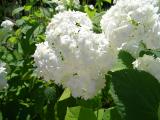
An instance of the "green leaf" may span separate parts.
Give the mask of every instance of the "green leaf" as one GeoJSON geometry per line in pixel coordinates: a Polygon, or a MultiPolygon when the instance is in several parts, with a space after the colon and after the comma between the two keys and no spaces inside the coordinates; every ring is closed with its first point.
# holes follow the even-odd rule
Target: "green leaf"
{"type": "Polygon", "coordinates": [[[42,12],[38,10],[37,10],[33,12],[35,13],[34,14],[35,16],[40,18],[43,17],[43,12],[42,12]]]}
{"type": "Polygon", "coordinates": [[[24,8],[25,11],[30,11],[32,7],[32,5],[25,5],[24,8]]]}
{"type": "Polygon", "coordinates": [[[2,29],[4,28],[0,29],[0,39],[1,43],[2,41],[6,41],[11,34],[7,29],[2,29]]]}
{"type": "Polygon", "coordinates": [[[78,106],[82,106],[88,108],[94,109],[98,109],[101,108],[102,104],[102,97],[99,95],[95,96],[94,98],[86,100],[82,99],[76,99],[76,102],[78,106]]]}
{"type": "Polygon", "coordinates": [[[141,56],[141,58],[144,54],[151,55],[152,55],[156,57],[160,57],[160,50],[144,50],[142,51],[141,51],[139,56],[141,56]]]}
{"type": "Polygon", "coordinates": [[[111,108],[107,109],[106,109],[103,116],[103,120],[122,120],[121,117],[117,111],[118,110],[114,107],[111,108]]]}
{"type": "Polygon", "coordinates": [[[122,118],[126,120],[158,120],[158,114],[157,116],[160,99],[160,85],[158,81],[152,76],[150,74],[143,71],[139,71],[131,69],[124,69],[126,70],[122,70],[114,72],[112,74],[111,83],[112,81],[111,92],[112,96],[116,105],[117,105],[118,110],[121,114],[122,118]]]}
{"type": "Polygon", "coordinates": [[[86,5],[84,7],[84,11],[87,13],[90,18],[94,17],[96,13],[96,9],[93,9],[93,10],[88,7],[90,6],[86,5]]]}
{"type": "Polygon", "coordinates": [[[96,111],[95,110],[95,114],[97,118],[97,120],[122,120],[121,117],[117,111],[118,110],[114,107],[110,107],[112,108],[104,109],[100,109],[96,111]]]}
{"type": "Polygon", "coordinates": [[[32,28],[32,26],[26,25],[22,28],[21,32],[25,34],[32,28]]]}
{"type": "Polygon", "coordinates": [[[71,92],[69,88],[66,88],[63,93],[59,100],[60,101],[64,100],[70,97],[71,97],[71,92]]]}
{"type": "Polygon", "coordinates": [[[43,29],[44,31],[44,26],[40,25],[34,30],[33,34],[35,38],[36,37],[40,34],[40,35],[44,32],[43,29]]]}
{"type": "Polygon", "coordinates": [[[48,17],[52,17],[51,14],[47,8],[40,8],[40,11],[43,16],[48,17]]]}
{"type": "Polygon", "coordinates": [[[158,113],[158,120],[160,120],[160,104],[159,102],[158,113]]]}
{"type": "Polygon", "coordinates": [[[12,13],[13,17],[16,13],[17,14],[25,9],[23,8],[25,7],[20,7],[15,9],[14,9],[12,13]]]}
{"type": "Polygon", "coordinates": [[[118,55],[118,60],[115,66],[113,67],[111,71],[115,71],[129,68],[133,68],[133,66],[132,62],[133,62],[136,60],[131,56],[132,55],[125,51],[120,51],[118,55]]]}
{"type": "Polygon", "coordinates": [[[64,120],[66,114],[67,108],[68,107],[72,107],[76,105],[76,100],[74,98],[70,97],[69,98],[59,101],[58,102],[56,105],[55,110],[56,108],[56,115],[59,119],[60,120],[64,120]]]}
{"type": "Polygon", "coordinates": [[[19,26],[23,25],[25,22],[26,21],[22,19],[18,19],[17,21],[16,19],[16,25],[19,26]]]}
{"type": "Polygon", "coordinates": [[[14,44],[15,43],[17,42],[17,38],[15,37],[10,37],[8,40],[9,42],[14,44]]]}
{"type": "Polygon", "coordinates": [[[112,0],[102,0],[105,1],[111,4],[112,2],[112,0]]]}
{"type": "Polygon", "coordinates": [[[101,33],[102,31],[100,25],[100,21],[102,17],[102,14],[103,16],[105,12],[99,12],[101,13],[97,13],[94,15],[95,16],[91,18],[93,25],[93,31],[97,33],[101,33]]]}
{"type": "Polygon", "coordinates": [[[97,120],[103,120],[104,110],[105,109],[100,109],[94,112],[96,116],[97,120]]]}
{"type": "Polygon", "coordinates": [[[67,112],[65,118],[65,120],[97,120],[95,115],[93,111],[92,110],[88,108],[85,108],[78,106],[74,107],[67,108],[67,112]]]}
{"type": "Polygon", "coordinates": [[[3,120],[3,117],[1,111],[0,114],[0,120],[3,120]]]}
{"type": "Polygon", "coordinates": [[[54,87],[47,87],[44,91],[44,93],[47,99],[50,101],[54,100],[55,97],[56,99],[56,91],[54,87]]]}

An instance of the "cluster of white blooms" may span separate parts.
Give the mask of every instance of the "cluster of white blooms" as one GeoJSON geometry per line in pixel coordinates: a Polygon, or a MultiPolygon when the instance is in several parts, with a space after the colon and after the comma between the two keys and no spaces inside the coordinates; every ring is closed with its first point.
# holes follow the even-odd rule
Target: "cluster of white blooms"
{"type": "Polygon", "coordinates": [[[13,22],[9,20],[6,20],[1,23],[1,27],[5,28],[9,30],[12,30],[14,25],[14,23],[13,22]]]}
{"type": "Polygon", "coordinates": [[[96,34],[91,31],[92,27],[91,21],[85,13],[79,12],[69,11],[65,11],[54,16],[51,22],[48,26],[46,32],[46,41],[37,45],[37,48],[34,54],[35,64],[36,62],[38,74],[46,80],[54,80],[56,84],[60,84],[64,87],[70,88],[73,96],[76,97],[81,97],[85,99],[91,98],[97,94],[99,90],[101,90],[105,85],[104,73],[111,69],[115,63],[117,58],[117,52],[111,48],[109,42],[103,34],[96,34]]]}
{"type": "Polygon", "coordinates": [[[113,3],[116,4],[116,2],[119,0],[113,0],[113,3]]]}
{"type": "Polygon", "coordinates": [[[61,0],[56,0],[54,1],[57,5],[57,7],[55,9],[56,11],[61,12],[65,10],[66,10],[66,8],[64,2],[61,0]]]}
{"type": "Polygon", "coordinates": [[[48,44],[53,44],[54,41],[54,44],[60,44],[56,42],[59,42],[64,39],[67,40],[76,39],[77,35],[81,29],[89,30],[92,29],[92,23],[90,19],[88,17],[86,13],[84,13],[77,11],[74,12],[70,11],[64,11],[64,12],[56,14],[47,27],[46,32],[46,40],[50,43],[48,44]]]}
{"type": "Polygon", "coordinates": [[[149,73],[155,77],[156,79],[160,81],[160,72],[159,74],[160,70],[160,58],[154,58],[153,56],[145,55],[143,57],[139,57],[136,61],[133,62],[134,67],[138,69],[139,70],[143,70],[149,73]]]}
{"type": "Polygon", "coordinates": [[[79,7],[80,3],[79,0],[57,0],[53,1],[57,4],[57,7],[55,9],[56,11],[61,12],[65,11],[67,8],[66,6],[69,5],[73,5],[79,7]]]}
{"type": "Polygon", "coordinates": [[[140,44],[144,44],[148,49],[159,49],[160,47],[160,23],[158,11],[158,7],[157,7],[153,4],[156,4],[151,0],[118,0],[117,3],[102,16],[101,25],[103,31],[106,37],[110,40],[111,44],[117,48],[122,49],[124,49],[131,53],[133,56],[137,56],[140,50],[139,51],[140,44]]]}
{"type": "Polygon", "coordinates": [[[94,4],[93,6],[92,4],[88,6],[91,10],[94,10],[94,4]]]}
{"type": "MultiPolygon", "coordinates": [[[[158,0],[143,0],[143,2],[149,3],[154,5],[157,6],[158,6],[158,4],[160,1],[158,0]]],[[[117,3],[117,1],[121,1],[119,0],[113,0],[113,3],[117,3]]],[[[133,0],[129,0],[131,1],[133,0]]],[[[124,0],[121,0],[122,1],[124,0]]],[[[124,2],[125,2],[126,1],[124,1],[124,2]]]]}
{"type": "Polygon", "coordinates": [[[1,90],[7,86],[7,81],[5,79],[6,73],[5,69],[7,68],[3,67],[6,65],[2,62],[0,62],[0,90],[1,90]]]}

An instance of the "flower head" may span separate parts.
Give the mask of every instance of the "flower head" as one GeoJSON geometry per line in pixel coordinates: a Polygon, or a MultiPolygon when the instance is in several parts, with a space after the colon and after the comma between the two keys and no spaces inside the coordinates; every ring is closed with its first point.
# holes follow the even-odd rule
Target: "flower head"
{"type": "Polygon", "coordinates": [[[14,25],[14,23],[13,22],[9,20],[6,20],[2,22],[1,25],[2,27],[8,29],[8,30],[12,30],[12,29],[14,25]]]}
{"type": "Polygon", "coordinates": [[[102,16],[101,25],[102,29],[105,34],[106,37],[110,40],[111,44],[117,48],[122,49],[126,49],[134,55],[134,56],[138,53],[132,53],[132,52],[136,51],[138,52],[139,46],[142,42],[149,49],[159,49],[160,47],[160,24],[158,12],[158,7],[157,7],[153,4],[151,4],[151,0],[118,0],[117,3],[102,16]],[[133,43],[135,44],[133,46],[132,42],[133,43]]]}
{"type": "Polygon", "coordinates": [[[136,61],[133,62],[134,67],[138,69],[139,70],[143,70],[149,73],[159,80],[160,82],[160,73],[159,75],[160,69],[160,58],[154,58],[153,56],[145,55],[143,57],[139,57],[136,61]]]}
{"type": "Polygon", "coordinates": [[[37,70],[41,77],[44,77],[45,80],[54,80],[56,84],[60,84],[64,87],[70,88],[73,96],[76,97],[81,97],[87,99],[94,97],[105,85],[104,73],[105,73],[112,68],[116,61],[117,56],[117,52],[111,48],[109,42],[103,34],[96,34],[91,31],[92,25],[90,20],[86,14],[79,12],[65,11],[64,13],[60,13],[55,16],[49,24],[46,31],[46,42],[38,44],[34,56],[35,61],[37,66],[37,70]]]}

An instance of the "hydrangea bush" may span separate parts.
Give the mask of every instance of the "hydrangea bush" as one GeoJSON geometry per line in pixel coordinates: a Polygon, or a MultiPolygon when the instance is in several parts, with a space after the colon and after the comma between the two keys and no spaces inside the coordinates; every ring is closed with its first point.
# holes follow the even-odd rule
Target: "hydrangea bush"
{"type": "Polygon", "coordinates": [[[65,1],[61,0],[51,1],[48,0],[44,1],[31,1],[13,11],[14,20],[10,21],[5,18],[1,24],[0,33],[0,38],[1,42],[0,51],[1,60],[5,62],[0,63],[0,119],[17,120],[21,119],[32,120],[48,120],[52,119],[59,120],[160,120],[160,42],[160,27],[159,10],[160,5],[158,0],[117,0],[113,1],[107,0],[105,1],[99,0],[95,2],[91,1],[67,0],[65,1]],[[39,5],[37,11],[35,8],[39,5]]]}

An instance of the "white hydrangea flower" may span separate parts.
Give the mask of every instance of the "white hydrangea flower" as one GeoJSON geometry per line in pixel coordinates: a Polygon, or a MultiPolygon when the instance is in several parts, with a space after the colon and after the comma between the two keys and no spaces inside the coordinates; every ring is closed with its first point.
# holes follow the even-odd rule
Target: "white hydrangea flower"
{"type": "Polygon", "coordinates": [[[57,10],[55,11],[62,12],[66,10],[66,8],[62,0],[55,0],[57,1],[54,1],[57,5],[58,6],[54,9],[57,10]]]}
{"type": "MultiPolygon", "coordinates": [[[[92,29],[92,23],[90,19],[89,18],[86,13],[84,13],[77,11],[66,11],[56,14],[47,27],[46,32],[47,41],[51,44],[52,44],[54,38],[55,41],[59,41],[60,39],[61,37],[61,39],[65,37],[66,40],[66,37],[70,37],[72,34],[72,36],[76,35],[81,28],[84,28],[89,30],[92,29]]],[[[67,39],[71,39],[73,38],[69,38],[67,39]]]]}
{"type": "Polygon", "coordinates": [[[139,44],[143,42],[149,50],[150,49],[159,49],[160,47],[160,36],[159,38],[160,32],[160,25],[159,15],[157,14],[158,10],[158,7],[155,7],[152,3],[151,5],[151,0],[118,0],[117,3],[102,16],[101,25],[102,29],[104,32],[106,37],[110,40],[111,44],[118,48],[125,49],[127,48],[129,51],[133,51],[133,49],[135,50],[135,45],[139,46],[139,44]],[[134,43],[136,45],[131,44],[134,43]]]}
{"type": "Polygon", "coordinates": [[[8,30],[12,30],[14,25],[14,23],[13,22],[9,20],[6,20],[2,22],[1,25],[2,27],[8,29],[8,30]]]}
{"type": "Polygon", "coordinates": [[[67,10],[67,4],[68,6],[72,4],[73,6],[78,7],[80,6],[80,4],[79,0],[56,0],[54,1],[58,6],[54,9],[59,12],[63,12],[63,11],[67,10]]]}
{"type": "MultiPolygon", "coordinates": [[[[58,66],[61,64],[57,62],[60,62],[60,60],[58,60],[58,58],[55,53],[55,51],[51,49],[48,45],[48,42],[43,42],[45,43],[41,43],[36,45],[37,47],[37,48],[33,56],[36,64],[37,66],[37,71],[40,77],[44,77],[44,79],[48,81],[49,80],[53,79],[54,77],[55,76],[51,73],[54,73],[56,69],[56,71],[58,71],[57,68],[61,66],[58,66]]],[[[58,83],[56,84],[60,83],[60,81],[57,77],[55,82],[58,83]]]]}
{"type": "MultiPolygon", "coordinates": [[[[147,3],[151,4],[155,6],[159,6],[158,5],[160,1],[158,0],[145,0],[141,1],[139,0],[140,2],[147,3]]],[[[123,0],[113,0],[114,5],[115,4],[119,1],[123,1],[126,2],[123,0]]],[[[134,0],[129,0],[132,1],[134,0]]]]}
{"type": "Polygon", "coordinates": [[[46,80],[54,80],[56,84],[61,84],[65,87],[70,88],[73,96],[76,97],[81,97],[85,99],[91,98],[97,94],[99,90],[101,90],[105,85],[104,73],[110,70],[115,63],[117,58],[117,52],[111,48],[109,42],[103,34],[96,34],[91,31],[92,26],[88,17],[83,13],[77,12],[73,12],[69,11],[68,13],[66,11],[63,16],[61,13],[53,18],[50,24],[48,25],[46,33],[46,42],[38,44],[34,56],[35,61],[38,68],[37,69],[38,73],[46,80]]]}
{"type": "Polygon", "coordinates": [[[91,10],[94,10],[94,6],[92,4],[88,6],[91,10]]]}
{"type": "Polygon", "coordinates": [[[134,68],[137,68],[139,70],[143,70],[149,73],[155,77],[156,79],[160,81],[160,73],[159,75],[160,69],[160,58],[154,58],[153,56],[145,55],[142,57],[137,58],[139,59],[135,59],[137,60],[133,62],[134,68]]]}
{"type": "Polygon", "coordinates": [[[7,81],[5,80],[6,72],[5,70],[7,69],[4,67],[6,65],[2,62],[0,62],[0,90],[1,90],[7,86],[7,81]]]}
{"type": "Polygon", "coordinates": [[[116,4],[118,0],[113,0],[113,3],[116,4]]]}

